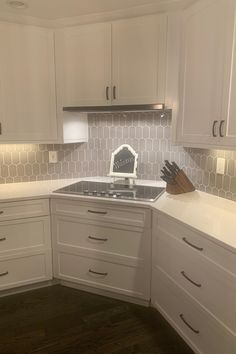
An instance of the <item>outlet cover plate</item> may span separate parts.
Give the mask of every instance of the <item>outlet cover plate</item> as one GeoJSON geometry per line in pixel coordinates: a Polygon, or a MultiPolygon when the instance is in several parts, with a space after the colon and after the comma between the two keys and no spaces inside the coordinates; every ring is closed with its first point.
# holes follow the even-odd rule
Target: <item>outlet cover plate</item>
{"type": "Polygon", "coordinates": [[[49,151],[49,163],[57,163],[58,161],[58,155],[57,151],[49,151]]]}
{"type": "Polygon", "coordinates": [[[217,160],[216,173],[219,174],[223,175],[225,172],[225,159],[223,158],[217,158],[217,160]]]}

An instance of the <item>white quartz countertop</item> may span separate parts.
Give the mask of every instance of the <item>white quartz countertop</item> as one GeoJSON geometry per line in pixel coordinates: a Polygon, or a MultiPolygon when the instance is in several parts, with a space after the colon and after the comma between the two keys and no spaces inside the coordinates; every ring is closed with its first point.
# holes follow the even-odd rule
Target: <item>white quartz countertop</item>
{"type": "MultiPolygon", "coordinates": [[[[218,243],[224,244],[233,251],[236,251],[236,203],[232,201],[198,191],[193,192],[174,196],[167,193],[162,194],[155,203],[147,202],[117,200],[111,201],[115,203],[123,203],[138,206],[142,206],[146,205],[154,210],[161,212],[207,235],[218,243]]],[[[46,198],[52,196],[52,192],[64,186],[69,185],[82,180],[87,180],[104,182],[113,181],[107,177],[90,177],[92,178],[68,179],[44,181],[9,184],[0,184],[0,203],[27,199],[46,198]]],[[[160,186],[165,187],[165,183],[161,181],[141,181],[137,180],[136,184],[160,186]]],[[[74,198],[87,199],[88,197],[60,194],[53,194],[53,196],[74,198]]],[[[89,197],[89,199],[98,201],[100,198],[93,197],[89,197]]],[[[102,198],[101,201],[112,202],[106,198],[102,198]]]]}

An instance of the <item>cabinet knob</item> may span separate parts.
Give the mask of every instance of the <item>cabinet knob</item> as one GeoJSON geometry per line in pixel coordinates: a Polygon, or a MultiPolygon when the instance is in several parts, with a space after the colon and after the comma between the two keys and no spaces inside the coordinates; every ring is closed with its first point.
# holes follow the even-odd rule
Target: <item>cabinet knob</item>
{"type": "Polygon", "coordinates": [[[88,239],[96,241],[105,242],[109,240],[106,238],[99,238],[91,236],[88,236],[88,239]]]}
{"type": "Polygon", "coordinates": [[[192,330],[195,334],[199,334],[200,332],[200,331],[193,328],[185,319],[183,314],[180,314],[179,316],[180,318],[188,328],[192,330]]]}
{"type": "Polygon", "coordinates": [[[202,251],[205,250],[201,247],[199,247],[193,244],[186,239],[186,237],[183,237],[182,239],[185,243],[199,251],[202,251]]]}
{"type": "Polygon", "coordinates": [[[217,137],[217,135],[215,131],[216,125],[218,122],[218,120],[214,120],[212,128],[212,133],[213,137],[217,137]]]}
{"type": "Polygon", "coordinates": [[[99,211],[89,210],[88,209],[88,213],[96,214],[101,215],[106,215],[108,212],[99,211]]]}
{"type": "Polygon", "coordinates": [[[181,275],[191,283],[197,287],[199,287],[199,289],[202,285],[198,283],[197,283],[191,279],[190,279],[189,275],[188,277],[184,271],[181,271],[181,275]]]}
{"type": "Polygon", "coordinates": [[[113,98],[115,101],[116,97],[116,86],[113,86],[113,98]]]}
{"type": "Polygon", "coordinates": [[[103,273],[104,272],[98,272],[94,271],[91,269],[89,269],[89,273],[91,273],[97,275],[103,276],[107,276],[109,274],[107,272],[103,273]]]}
{"type": "Polygon", "coordinates": [[[106,89],[106,98],[108,102],[110,100],[109,95],[109,86],[107,86],[106,89]]]}
{"type": "Polygon", "coordinates": [[[221,120],[219,128],[219,131],[220,137],[224,137],[223,128],[225,120],[221,120]]]}
{"type": "Polygon", "coordinates": [[[0,238],[0,242],[5,241],[6,241],[6,237],[2,237],[4,238],[0,238]]]}

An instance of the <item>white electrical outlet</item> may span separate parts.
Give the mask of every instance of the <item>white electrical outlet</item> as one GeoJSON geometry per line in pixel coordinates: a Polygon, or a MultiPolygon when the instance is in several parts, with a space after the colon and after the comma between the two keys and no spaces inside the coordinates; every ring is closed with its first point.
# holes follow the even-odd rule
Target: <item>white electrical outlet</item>
{"type": "Polygon", "coordinates": [[[223,158],[217,158],[217,160],[216,173],[219,174],[223,175],[225,172],[225,159],[223,158]]]}
{"type": "Polygon", "coordinates": [[[49,151],[49,163],[57,163],[58,161],[58,155],[57,151],[49,151]]]}

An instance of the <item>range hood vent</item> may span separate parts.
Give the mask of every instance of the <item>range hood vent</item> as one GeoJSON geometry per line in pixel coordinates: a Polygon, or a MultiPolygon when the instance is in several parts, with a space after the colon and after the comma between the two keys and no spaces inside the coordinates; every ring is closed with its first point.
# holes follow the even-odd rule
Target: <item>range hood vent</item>
{"type": "Polygon", "coordinates": [[[101,106],[88,106],[68,107],[63,107],[63,111],[72,112],[95,113],[110,112],[110,113],[119,112],[135,112],[160,111],[164,111],[165,109],[165,105],[163,104],[146,104],[144,105],[121,105],[101,106]]]}

